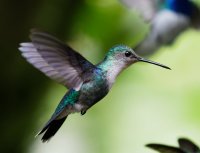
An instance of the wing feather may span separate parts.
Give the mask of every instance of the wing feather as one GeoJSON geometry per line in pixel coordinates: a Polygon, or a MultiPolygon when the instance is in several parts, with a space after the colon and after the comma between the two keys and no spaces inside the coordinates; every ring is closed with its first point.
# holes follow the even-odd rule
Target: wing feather
{"type": "Polygon", "coordinates": [[[190,140],[185,138],[179,138],[178,141],[180,148],[184,151],[188,153],[196,153],[200,152],[200,151],[199,147],[190,140]]]}
{"type": "Polygon", "coordinates": [[[78,53],[68,46],[66,45],[56,38],[47,33],[36,30],[32,30],[30,37],[32,41],[32,42],[25,43],[21,43],[20,46],[19,50],[22,52],[22,56],[30,63],[46,75],[52,79],[64,85],[69,88],[74,88],[74,89],[80,85],[85,79],[86,73],[89,73],[93,68],[94,70],[95,66],[78,53]]]}

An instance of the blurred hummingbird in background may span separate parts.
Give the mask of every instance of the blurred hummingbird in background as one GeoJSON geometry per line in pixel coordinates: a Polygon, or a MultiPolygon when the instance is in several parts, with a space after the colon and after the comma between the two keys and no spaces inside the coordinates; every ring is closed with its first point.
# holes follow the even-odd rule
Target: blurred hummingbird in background
{"type": "Polygon", "coordinates": [[[23,57],[36,68],[52,79],[70,89],[68,91],[61,100],[50,119],[44,126],[38,135],[44,133],[42,140],[44,142],[50,139],[56,133],[63,123],[69,114],[79,112],[83,115],[87,112],[86,111],[104,97],[105,97],[111,88],[116,78],[119,73],[130,65],[137,62],[144,62],[160,66],[167,69],[171,69],[164,65],[143,58],[139,56],[130,48],[124,45],[118,45],[111,48],[106,55],[102,62],[96,65],[94,65],[81,55],[70,47],[53,36],[45,32],[44,32],[35,29],[31,31],[30,38],[32,42],[21,43],[19,49],[21,52],[23,57]]]}
{"type": "Polygon", "coordinates": [[[148,55],[153,53],[163,46],[172,44],[177,37],[183,32],[189,28],[191,27],[196,28],[196,29],[200,27],[200,10],[196,4],[191,0],[119,0],[122,2],[127,6],[133,8],[135,8],[142,16],[147,22],[150,22],[150,29],[146,37],[134,48],[136,53],[138,53],[142,55],[148,55]]]}
{"type": "Polygon", "coordinates": [[[146,146],[161,153],[200,153],[200,151],[199,147],[194,144],[191,140],[184,138],[179,138],[178,141],[179,147],[175,147],[161,144],[147,144],[146,146]]]}

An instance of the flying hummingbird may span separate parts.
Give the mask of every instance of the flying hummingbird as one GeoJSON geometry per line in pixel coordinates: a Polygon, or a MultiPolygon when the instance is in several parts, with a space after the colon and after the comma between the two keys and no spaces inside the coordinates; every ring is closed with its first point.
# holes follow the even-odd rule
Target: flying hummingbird
{"type": "Polygon", "coordinates": [[[178,139],[179,147],[174,147],[166,145],[160,144],[147,144],[146,146],[157,151],[161,153],[200,153],[200,151],[199,147],[194,144],[191,140],[184,138],[180,138],[178,139]]]}
{"type": "Polygon", "coordinates": [[[44,142],[50,139],[56,133],[63,123],[69,114],[80,112],[83,116],[86,112],[86,111],[104,97],[105,97],[111,88],[116,78],[119,73],[130,65],[137,62],[144,62],[160,66],[167,69],[171,69],[164,65],[143,58],[139,56],[130,48],[124,45],[118,45],[111,48],[106,55],[102,62],[96,65],[94,65],[81,55],[70,47],[53,36],[45,32],[33,29],[30,35],[31,42],[21,43],[19,49],[28,62],[52,79],[63,85],[69,89],[68,91],[61,100],[57,107],[55,111],[48,122],[44,126],[42,130],[37,135],[44,133],[42,140],[44,142]]]}
{"type": "Polygon", "coordinates": [[[186,30],[191,27],[197,29],[200,27],[200,10],[195,3],[191,0],[137,0],[119,0],[121,1],[126,5],[130,7],[135,8],[142,16],[147,22],[150,22],[150,27],[149,31],[144,39],[135,47],[135,51],[140,54],[143,55],[147,55],[152,54],[160,48],[160,47],[172,44],[177,37],[186,30]]]}

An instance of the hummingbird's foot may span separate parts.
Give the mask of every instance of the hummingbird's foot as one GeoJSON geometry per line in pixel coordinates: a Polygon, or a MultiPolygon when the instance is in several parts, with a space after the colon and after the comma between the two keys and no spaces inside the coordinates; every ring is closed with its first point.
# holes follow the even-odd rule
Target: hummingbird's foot
{"type": "Polygon", "coordinates": [[[86,112],[86,110],[82,110],[81,113],[81,115],[84,115],[86,112]]]}

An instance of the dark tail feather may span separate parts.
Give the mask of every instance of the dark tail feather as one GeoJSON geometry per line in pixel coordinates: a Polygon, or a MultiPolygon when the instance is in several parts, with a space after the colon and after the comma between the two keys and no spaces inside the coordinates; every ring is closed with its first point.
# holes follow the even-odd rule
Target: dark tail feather
{"type": "Polygon", "coordinates": [[[52,136],[54,136],[61,126],[67,117],[67,116],[63,118],[58,120],[53,120],[44,127],[38,134],[39,135],[43,133],[44,133],[44,134],[41,140],[43,141],[41,142],[45,142],[49,140],[52,136]]]}

